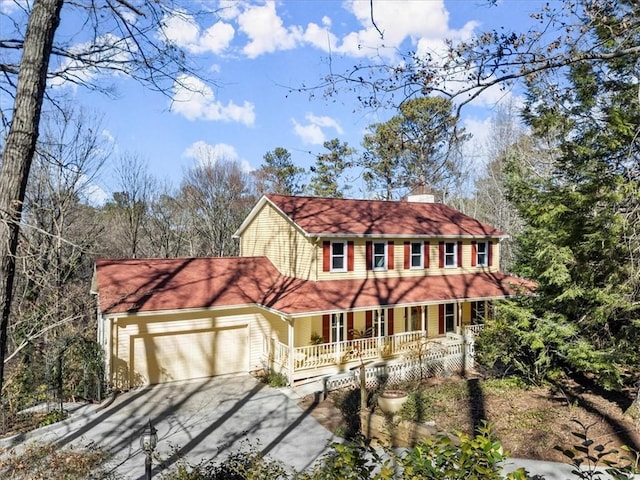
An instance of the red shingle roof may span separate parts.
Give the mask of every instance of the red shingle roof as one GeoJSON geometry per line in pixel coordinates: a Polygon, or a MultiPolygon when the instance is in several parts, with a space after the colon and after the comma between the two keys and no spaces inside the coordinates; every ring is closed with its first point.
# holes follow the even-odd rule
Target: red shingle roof
{"type": "Polygon", "coordinates": [[[437,203],[365,200],[288,196],[270,194],[265,197],[309,235],[353,235],[357,236],[374,235],[394,236],[473,237],[501,237],[507,234],[443,204],[437,203]]]}
{"type": "Polygon", "coordinates": [[[491,273],[357,280],[332,280],[313,282],[282,276],[266,257],[235,257],[231,258],[209,258],[97,260],[96,271],[100,310],[105,314],[143,312],[251,305],[259,305],[288,315],[297,316],[304,314],[366,308],[381,305],[402,305],[466,299],[498,298],[514,295],[519,288],[531,289],[532,283],[505,274],[491,273]]]}

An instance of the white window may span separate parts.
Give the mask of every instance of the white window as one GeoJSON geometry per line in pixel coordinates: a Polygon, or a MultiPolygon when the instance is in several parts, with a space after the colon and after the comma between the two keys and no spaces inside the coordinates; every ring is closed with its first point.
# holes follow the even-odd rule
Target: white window
{"type": "Polygon", "coordinates": [[[344,317],[344,313],[335,313],[331,315],[330,341],[331,342],[341,342],[347,340],[346,329],[347,326],[344,317]]]}
{"type": "Polygon", "coordinates": [[[457,246],[456,242],[446,242],[444,246],[445,249],[444,254],[444,258],[445,262],[444,263],[446,268],[453,268],[457,267],[457,246]]]}
{"type": "Polygon", "coordinates": [[[410,267],[413,269],[420,269],[424,268],[424,258],[423,251],[424,247],[422,243],[411,243],[411,258],[410,267]]]}
{"type": "Polygon", "coordinates": [[[455,304],[450,303],[445,305],[445,310],[444,314],[445,324],[445,332],[452,332],[455,330],[456,308],[455,304]]]}
{"type": "Polygon", "coordinates": [[[412,331],[416,331],[420,330],[422,313],[422,307],[417,306],[413,306],[405,310],[405,331],[409,332],[412,331]]]}
{"type": "Polygon", "coordinates": [[[335,271],[340,272],[347,270],[347,246],[346,242],[331,242],[331,271],[335,271]]]}
{"type": "Polygon", "coordinates": [[[383,242],[373,242],[373,259],[373,270],[387,270],[387,244],[383,242]]]}
{"type": "Polygon", "coordinates": [[[472,303],[472,324],[483,324],[486,318],[487,309],[485,301],[478,301],[472,303]]]}
{"type": "Polygon", "coordinates": [[[488,242],[479,242],[476,246],[476,266],[488,266],[488,242]]]}
{"type": "Polygon", "coordinates": [[[386,318],[386,309],[382,309],[378,310],[373,310],[373,337],[379,337],[386,336],[387,329],[386,318]]]}

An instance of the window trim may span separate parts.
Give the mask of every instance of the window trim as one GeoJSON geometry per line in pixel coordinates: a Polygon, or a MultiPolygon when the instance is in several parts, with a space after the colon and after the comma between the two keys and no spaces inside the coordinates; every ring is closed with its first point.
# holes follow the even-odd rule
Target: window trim
{"type": "Polygon", "coordinates": [[[423,269],[425,268],[424,264],[425,256],[424,254],[425,250],[425,246],[423,242],[410,242],[409,251],[409,268],[414,270],[423,269]],[[413,260],[416,255],[420,255],[419,256],[420,263],[419,261],[419,266],[413,265],[413,260]],[[413,249],[415,245],[419,246],[420,250],[419,254],[414,253],[413,249]]]}
{"type": "Polygon", "coordinates": [[[339,312],[337,313],[331,313],[329,320],[329,333],[330,331],[329,339],[330,343],[334,343],[343,342],[348,339],[347,324],[346,316],[344,312],[339,312]],[[338,331],[338,329],[341,333],[341,339],[335,338],[338,331]]]}
{"type": "Polygon", "coordinates": [[[444,253],[443,251],[444,259],[444,268],[459,268],[458,261],[458,246],[457,242],[444,242],[444,253]],[[453,245],[453,250],[451,253],[447,252],[447,245],[453,245]],[[453,262],[450,266],[447,263],[447,259],[452,256],[453,262]]]}
{"type": "Polygon", "coordinates": [[[457,304],[453,303],[448,303],[444,305],[444,330],[445,334],[451,332],[456,332],[457,304]],[[452,328],[450,331],[448,328],[447,318],[451,318],[452,324],[452,328]],[[451,308],[452,312],[448,313],[449,308],[451,308]]]}
{"type": "Polygon", "coordinates": [[[348,272],[348,241],[331,241],[330,244],[329,265],[330,267],[329,272],[348,272]],[[343,251],[342,255],[338,256],[334,254],[334,245],[339,244],[343,246],[343,251]],[[343,268],[334,268],[334,258],[340,258],[340,256],[343,260],[343,268]]]}
{"type": "Polygon", "coordinates": [[[381,337],[387,336],[388,328],[388,314],[386,308],[381,308],[377,309],[374,309],[372,313],[372,337],[376,338],[381,337]],[[380,325],[382,327],[383,335],[381,332],[380,325]]]}
{"type": "Polygon", "coordinates": [[[481,267],[489,267],[489,244],[488,240],[483,242],[477,242],[475,246],[476,250],[476,257],[475,261],[476,266],[481,267]],[[485,246],[484,247],[485,252],[480,252],[481,245],[485,246]],[[480,262],[481,255],[484,255],[484,262],[480,262]]]}
{"type": "Polygon", "coordinates": [[[372,264],[371,266],[373,271],[384,271],[388,270],[388,250],[389,246],[387,242],[379,242],[373,241],[371,249],[371,260],[372,264]],[[384,266],[376,266],[376,257],[380,257],[382,255],[384,262],[384,266]],[[383,254],[376,254],[376,245],[382,245],[384,249],[383,254]]]}

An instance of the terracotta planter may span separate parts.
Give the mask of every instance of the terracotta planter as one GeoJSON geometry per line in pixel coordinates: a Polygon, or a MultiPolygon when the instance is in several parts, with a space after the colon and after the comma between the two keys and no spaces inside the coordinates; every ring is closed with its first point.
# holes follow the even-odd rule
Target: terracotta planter
{"type": "Polygon", "coordinates": [[[393,415],[400,411],[403,405],[408,400],[408,395],[406,391],[400,390],[385,390],[378,395],[377,402],[379,407],[384,413],[393,415]]]}

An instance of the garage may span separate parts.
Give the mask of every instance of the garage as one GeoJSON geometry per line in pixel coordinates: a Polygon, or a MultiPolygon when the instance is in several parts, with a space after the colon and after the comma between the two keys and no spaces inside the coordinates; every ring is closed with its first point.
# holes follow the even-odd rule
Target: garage
{"type": "Polygon", "coordinates": [[[148,318],[144,323],[134,322],[120,325],[119,334],[120,358],[124,359],[128,356],[129,384],[133,386],[138,385],[153,384],[249,371],[249,328],[247,323],[238,323],[242,318],[227,317],[222,319],[218,318],[193,319],[178,321],[167,321],[161,318],[148,318]]]}

